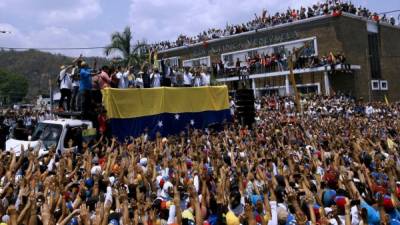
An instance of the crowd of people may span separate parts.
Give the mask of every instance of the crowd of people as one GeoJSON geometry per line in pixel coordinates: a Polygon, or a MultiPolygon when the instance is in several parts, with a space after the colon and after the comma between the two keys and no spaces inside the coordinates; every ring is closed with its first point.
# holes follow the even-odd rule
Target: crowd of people
{"type": "Polygon", "coordinates": [[[28,136],[32,134],[33,131],[37,124],[37,123],[41,122],[45,120],[53,119],[54,117],[50,110],[44,109],[22,109],[16,110],[12,109],[8,109],[0,112],[0,149],[5,150],[5,143],[7,138],[12,137],[18,140],[28,140],[28,136]]]}
{"type": "MultiPolygon", "coordinates": [[[[235,62],[235,67],[231,67],[225,66],[222,62],[215,62],[212,66],[214,75],[221,77],[243,75],[248,75],[262,73],[267,73],[283,71],[289,71],[288,62],[288,55],[284,52],[281,54],[277,53],[267,54],[261,54],[257,53],[252,56],[248,57],[242,62],[238,57],[235,62]]],[[[351,68],[346,59],[344,53],[336,53],[330,52],[326,55],[319,56],[306,52],[308,51],[303,51],[297,56],[292,69],[302,69],[319,67],[324,66],[328,66],[334,71],[337,65],[343,65],[340,69],[342,71],[351,72],[351,68]]]]}
{"type": "Polygon", "coordinates": [[[299,9],[293,9],[289,8],[286,12],[272,14],[265,10],[263,10],[260,16],[256,14],[254,19],[246,23],[234,25],[227,25],[225,29],[212,28],[202,32],[195,36],[191,37],[183,34],[179,35],[176,41],[163,41],[152,45],[152,49],[162,50],[204,42],[210,40],[242,33],[292,22],[317,16],[328,15],[339,16],[344,12],[366,18],[377,22],[381,22],[393,25],[396,25],[396,20],[393,16],[389,17],[385,15],[379,15],[364,7],[356,7],[353,3],[340,0],[328,0],[315,4],[309,7],[302,7],[299,9]]]}
{"type": "MultiPolygon", "coordinates": [[[[50,149],[48,155],[38,158],[37,149],[21,149],[22,153],[18,157],[12,152],[1,152],[0,157],[0,223],[5,224],[74,224],[211,224],[239,225],[274,224],[399,224],[400,170],[399,146],[400,142],[400,105],[395,103],[366,103],[341,95],[328,97],[316,96],[303,97],[301,103],[303,114],[296,114],[294,100],[289,97],[268,96],[256,100],[256,122],[252,128],[240,125],[236,120],[224,126],[221,130],[190,130],[177,136],[164,137],[158,136],[151,141],[146,134],[120,142],[111,137],[102,136],[94,143],[82,143],[80,148],[69,148],[59,156],[54,149],[50,149]]],[[[75,140],[69,141],[71,147],[75,140]]]]}
{"type": "Polygon", "coordinates": [[[108,87],[125,89],[128,88],[155,88],[164,86],[167,87],[190,87],[209,86],[211,81],[211,74],[205,66],[179,68],[176,66],[171,66],[168,60],[161,60],[160,65],[146,63],[140,68],[135,68],[131,66],[124,67],[119,65],[113,66],[104,65],[99,70],[95,61],[91,68],[83,59],[80,55],[70,66],[62,65],[58,79],[61,96],[59,103],[59,111],[81,111],[89,118],[91,113],[97,113],[96,109],[101,105],[102,97],[101,90],[108,87]]]}

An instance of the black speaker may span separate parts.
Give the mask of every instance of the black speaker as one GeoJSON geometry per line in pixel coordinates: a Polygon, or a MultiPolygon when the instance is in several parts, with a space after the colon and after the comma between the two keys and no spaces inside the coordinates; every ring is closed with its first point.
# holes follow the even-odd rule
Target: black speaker
{"type": "Polygon", "coordinates": [[[254,97],[254,93],[252,89],[238,89],[236,92],[236,112],[237,118],[242,125],[247,125],[250,129],[255,121],[255,110],[254,103],[255,99],[254,97]]]}

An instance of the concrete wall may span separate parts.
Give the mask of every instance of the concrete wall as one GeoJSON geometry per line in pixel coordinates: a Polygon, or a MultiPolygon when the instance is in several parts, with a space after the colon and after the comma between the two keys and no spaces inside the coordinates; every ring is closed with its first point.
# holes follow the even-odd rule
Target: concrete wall
{"type": "Polygon", "coordinates": [[[385,26],[381,25],[380,28],[380,45],[381,55],[380,53],[381,61],[380,59],[381,65],[382,79],[387,80],[389,89],[387,95],[389,101],[396,101],[400,100],[400,47],[400,27],[385,26]]]}
{"type": "Polygon", "coordinates": [[[362,20],[345,17],[339,17],[334,25],[336,32],[336,39],[341,42],[343,52],[347,59],[348,63],[361,66],[361,70],[354,73],[353,75],[340,73],[336,73],[332,75],[332,79],[335,89],[347,92],[357,97],[362,97],[367,100],[369,96],[370,68],[368,58],[368,35],[366,22],[362,20]]]}

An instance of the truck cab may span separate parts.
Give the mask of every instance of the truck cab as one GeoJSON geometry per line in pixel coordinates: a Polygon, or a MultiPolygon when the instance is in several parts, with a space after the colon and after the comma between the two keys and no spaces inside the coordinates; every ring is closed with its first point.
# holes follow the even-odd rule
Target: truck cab
{"type": "Polygon", "coordinates": [[[21,152],[21,146],[23,145],[25,150],[27,150],[29,145],[32,148],[39,148],[39,157],[46,155],[51,147],[55,147],[57,153],[60,154],[64,152],[66,148],[69,148],[69,141],[72,140],[72,147],[77,148],[84,141],[89,141],[96,136],[96,131],[93,127],[92,122],[83,120],[73,119],[57,119],[53,120],[46,120],[38,123],[28,140],[18,140],[12,137],[6,141],[6,151],[13,151],[18,157],[21,152]]]}

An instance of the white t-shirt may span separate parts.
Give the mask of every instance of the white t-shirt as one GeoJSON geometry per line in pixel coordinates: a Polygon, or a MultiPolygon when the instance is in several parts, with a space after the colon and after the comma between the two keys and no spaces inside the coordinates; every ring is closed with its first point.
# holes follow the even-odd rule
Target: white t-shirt
{"type": "MultiPolygon", "coordinates": [[[[74,79],[76,80],[72,80],[72,87],[79,87],[79,79],[74,79]]],[[[74,75],[77,70],[78,70],[77,67],[74,67],[72,70],[71,74],[74,75]]]]}
{"type": "Polygon", "coordinates": [[[161,85],[160,81],[161,77],[162,76],[158,73],[152,73],[150,76],[151,81],[152,79],[152,87],[160,87],[161,85]]]}
{"type": "Polygon", "coordinates": [[[183,75],[184,81],[184,85],[192,85],[193,76],[190,72],[188,73],[185,72],[183,75]]]}
{"type": "Polygon", "coordinates": [[[171,70],[173,70],[169,67],[166,68],[165,76],[166,78],[170,78],[171,74],[171,70]]]}
{"type": "Polygon", "coordinates": [[[194,79],[194,84],[193,85],[194,87],[198,87],[202,85],[202,77],[198,76],[195,76],[194,79]]]}
{"type": "Polygon", "coordinates": [[[72,87],[72,84],[71,75],[67,73],[66,74],[66,69],[64,69],[60,71],[59,78],[58,78],[60,82],[60,89],[70,89],[71,91],[72,87]]]}
{"type": "Polygon", "coordinates": [[[202,86],[209,86],[210,84],[210,75],[205,73],[201,73],[202,82],[202,86]]]}
{"type": "Polygon", "coordinates": [[[142,88],[143,88],[144,83],[143,85],[143,79],[141,77],[137,77],[135,80],[135,87],[142,88]]]}
{"type": "Polygon", "coordinates": [[[126,73],[118,72],[116,75],[117,79],[119,79],[118,88],[127,88],[127,84],[126,80],[129,73],[125,72],[126,73]]]}
{"type": "Polygon", "coordinates": [[[374,108],[371,106],[367,106],[365,110],[367,115],[369,116],[374,112],[374,108]]]}

